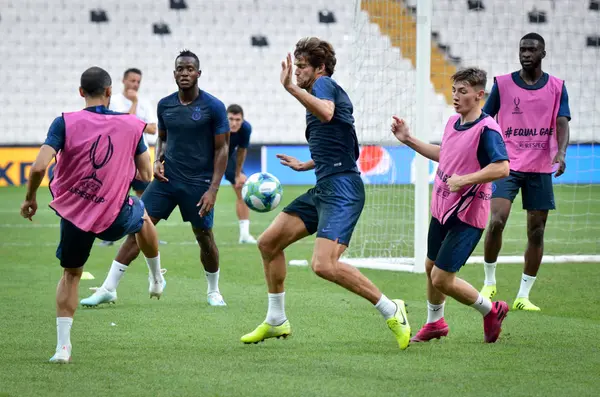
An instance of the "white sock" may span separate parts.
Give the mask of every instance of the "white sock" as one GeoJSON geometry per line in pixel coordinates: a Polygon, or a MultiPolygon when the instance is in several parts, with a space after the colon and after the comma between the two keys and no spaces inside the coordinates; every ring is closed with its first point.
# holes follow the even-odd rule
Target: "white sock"
{"type": "Polygon", "coordinates": [[[112,264],[108,274],[102,286],[104,288],[109,291],[114,292],[118,286],[120,280],[123,276],[128,267],[128,266],[120,263],[115,260],[112,264]]]}
{"type": "Polygon", "coordinates": [[[207,280],[208,287],[207,290],[207,294],[209,294],[215,292],[219,292],[219,288],[218,286],[220,269],[213,273],[207,272],[205,272],[207,280]]]}
{"type": "Polygon", "coordinates": [[[484,282],[485,285],[496,285],[496,281],[495,274],[497,262],[490,263],[484,262],[485,281],[484,282]]]}
{"type": "Polygon", "coordinates": [[[522,275],[519,292],[518,291],[517,298],[529,298],[529,294],[532,287],[536,279],[536,277],[527,275],[523,273],[522,275]]]}
{"type": "Polygon", "coordinates": [[[488,299],[479,294],[479,295],[475,303],[470,306],[474,308],[477,310],[484,316],[485,316],[491,311],[492,307],[492,302],[488,299]]]}
{"type": "Polygon", "coordinates": [[[243,237],[249,236],[250,235],[249,231],[249,227],[250,221],[248,220],[240,220],[239,223],[240,236],[243,237]]]}
{"type": "Polygon", "coordinates": [[[384,295],[382,294],[380,300],[375,304],[375,308],[380,311],[383,316],[385,320],[389,319],[393,317],[397,309],[397,305],[384,295]]]}
{"type": "Polygon", "coordinates": [[[62,346],[66,346],[71,347],[70,335],[70,331],[72,326],[73,321],[73,317],[57,317],[56,321],[57,327],[57,349],[61,348],[62,346]]]}
{"type": "Polygon", "coordinates": [[[280,325],[287,320],[285,313],[284,303],[285,299],[285,292],[280,293],[268,293],[268,309],[266,318],[265,322],[271,325],[280,325]]]}
{"type": "Polygon", "coordinates": [[[161,282],[163,277],[162,276],[161,272],[160,259],[160,253],[154,258],[145,258],[149,271],[150,274],[154,281],[155,282],[161,282]]]}
{"type": "Polygon", "coordinates": [[[427,319],[426,323],[433,323],[443,318],[444,317],[444,313],[445,301],[440,304],[431,304],[428,300],[427,302],[427,306],[428,310],[427,319]]]}

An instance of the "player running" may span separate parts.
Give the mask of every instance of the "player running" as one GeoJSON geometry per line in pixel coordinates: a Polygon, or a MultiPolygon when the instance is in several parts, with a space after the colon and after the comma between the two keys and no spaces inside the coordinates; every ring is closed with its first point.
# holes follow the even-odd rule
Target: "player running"
{"type": "Polygon", "coordinates": [[[411,136],[405,122],[395,116],[391,128],[397,139],[428,159],[439,163],[434,184],[431,206],[432,217],[428,234],[428,251],[425,265],[427,276],[427,300],[428,314],[426,323],[411,341],[423,342],[448,335],[448,326],[444,319],[444,309],[446,294],[482,313],[484,321],[484,341],[491,344],[497,340],[501,331],[501,325],[509,310],[506,302],[492,302],[464,280],[455,275],[466,262],[480,240],[489,215],[491,194],[491,181],[507,176],[509,172],[508,156],[497,123],[480,109],[479,102],[483,98],[487,72],[476,68],[467,68],[452,75],[454,108],[458,114],[450,117],[446,125],[441,146],[425,143],[411,136]]]}
{"type": "Polygon", "coordinates": [[[239,227],[240,231],[239,240],[239,244],[256,244],[256,241],[249,231],[249,209],[243,200],[241,193],[243,185],[247,178],[243,171],[243,167],[246,157],[252,131],[252,127],[248,121],[244,119],[244,115],[242,107],[236,104],[232,104],[227,109],[227,113],[230,130],[229,155],[227,167],[225,173],[225,179],[229,181],[232,185],[236,194],[236,212],[239,222],[239,227]]]}
{"type": "Polygon", "coordinates": [[[296,69],[295,73],[297,84],[292,82],[292,58],[290,53],[283,62],[280,79],[284,88],[306,108],[306,134],[312,159],[304,163],[290,156],[278,155],[282,163],[297,171],[315,170],[317,181],[315,186],[297,198],[279,214],[259,239],[258,246],[262,256],[268,288],[268,309],[265,321],[252,332],[241,337],[243,343],[257,343],[267,338],[286,337],[292,332],[284,307],[286,267],[284,249],[291,244],[311,234],[317,233],[312,260],[312,269],[318,276],[335,283],[368,300],[380,311],[396,338],[401,349],[406,349],[409,343],[410,331],[404,302],[398,299],[393,301],[384,296],[375,285],[355,268],[338,260],[349,244],[355,226],[363,209],[365,198],[364,188],[356,163],[359,153],[357,138],[354,127],[353,106],[346,92],[331,78],[336,64],[335,52],[330,43],[314,37],[300,39],[294,51],[296,69]]]}
{"type": "Polygon", "coordinates": [[[522,67],[520,71],[496,77],[491,93],[483,109],[487,113],[496,117],[502,130],[510,160],[510,175],[496,182],[492,196],[491,217],[485,240],[484,262],[485,279],[481,294],[491,299],[497,293],[495,273],[498,255],[502,245],[502,234],[510,213],[513,200],[521,188],[523,209],[527,211],[527,245],[524,256],[524,267],[519,290],[512,310],[541,311],[529,299],[529,293],[535,281],[543,257],[544,233],[549,210],[556,209],[551,176],[555,169],[555,177],[562,175],[566,169],[565,157],[569,139],[569,127],[570,113],[567,90],[563,81],[542,71],[542,60],[546,55],[544,38],[536,33],[529,33],[519,41],[519,59],[522,67]]]}
{"type": "MultiPolygon", "coordinates": [[[[178,206],[183,220],[191,223],[193,232],[200,247],[200,260],[204,267],[208,285],[207,300],[210,306],[226,306],[225,302],[219,290],[219,252],[212,233],[214,208],[218,190],[227,165],[229,127],[225,107],[221,101],[198,87],[198,79],[201,74],[199,59],[193,52],[184,49],[175,59],[174,79],[180,90],[158,101],[158,135],[154,173],[155,178],[143,194],[142,199],[152,222],[156,224],[162,219],[167,219],[178,206]]],[[[81,301],[81,305],[94,306],[104,303],[113,302],[117,299],[116,289],[128,266],[140,253],[134,237],[129,236],[122,245],[103,285],[91,296],[81,301]]]]}
{"type": "Polygon", "coordinates": [[[50,126],[47,138],[31,168],[25,200],[21,207],[21,216],[31,220],[37,210],[36,194],[50,161],[56,156],[57,161],[50,187],[53,199],[49,206],[61,217],[60,228],[60,241],[56,254],[64,270],[56,292],[57,312],[57,345],[55,354],[49,361],[53,363],[68,363],[71,358],[70,332],[78,299],[78,287],[84,265],[88,258],[96,237],[110,241],[115,241],[129,234],[141,247],[151,272],[150,294],[159,298],[162,293],[160,262],[156,229],[144,209],[142,202],[136,197],[128,196],[129,186],[137,170],[142,180],[150,180],[152,175],[149,153],[141,135],[146,125],[133,115],[115,113],[107,109],[111,95],[111,78],[105,70],[92,66],[81,75],[80,95],[85,98],[86,108],[80,111],[68,113],[56,118],[50,126]]]}

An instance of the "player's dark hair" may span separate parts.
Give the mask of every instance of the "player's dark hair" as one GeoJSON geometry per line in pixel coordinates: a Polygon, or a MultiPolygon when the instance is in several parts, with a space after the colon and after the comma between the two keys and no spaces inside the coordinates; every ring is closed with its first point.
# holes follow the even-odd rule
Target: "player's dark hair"
{"type": "Polygon", "coordinates": [[[332,76],[335,70],[336,62],[335,52],[332,46],[329,42],[320,39],[316,37],[305,37],[297,42],[294,54],[295,58],[304,57],[313,68],[317,68],[325,64],[325,72],[327,76],[332,76]]]}
{"type": "Polygon", "coordinates": [[[230,104],[227,109],[227,113],[237,114],[241,114],[243,118],[244,114],[243,110],[241,106],[236,104],[230,104]]]}
{"type": "Polygon", "coordinates": [[[175,61],[176,63],[178,59],[182,57],[189,57],[193,58],[196,62],[196,66],[199,71],[200,69],[200,62],[198,56],[190,50],[185,49],[181,51],[180,52],[176,58],[175,61]]]}
{"type": "Polygon", "coordinates": [[[542,47],[542,49],[545,49],[545,41],[543,37],[539,34],[534,32],[527,34],[521,38],[521,42],[523,40],[535,40],[539,41],[542,47]]]}
{"type": "Polygon", "coordinates": [[[110,87],[112,85],[112,81],[110,76],[107,71],[99,67],[94,66],[87,69],[81,76],[80,85],[86,96],[93,97],[98,97],[103,95],[106,88],[110,87]]]}
{"type": "Polygon", "coordinates": [[[485,88],[487,81],[487,74],[484,70],[474,67],[470,67],[468,68],[462,69],[456,72],[451,78],[453,82],[464,82],[468,83],[472,87],[479,87],[483,89],[485,88]]]}
{"type": "Polygon", "coordinates": [[[137,74],[141,76],[142,74],[141,70],[137,68],[130,68],[124,71],[123,77],[124,79],[127,78],[128,74],[131,73],[137,74]]]}

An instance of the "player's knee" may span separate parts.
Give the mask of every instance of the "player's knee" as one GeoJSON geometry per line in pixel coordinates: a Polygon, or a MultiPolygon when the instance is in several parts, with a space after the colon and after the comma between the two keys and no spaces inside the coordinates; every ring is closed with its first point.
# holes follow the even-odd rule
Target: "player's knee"
{"type": "Polygon", "coordinates": [[[502,214],[492,214],[490,221],[489,227],[489,231],[492,233],[501,233],[504,229],[506,225],[507,217],[502,214]]]}
{"type": "Polygon", "coordinates": [[[270,235],[263,233],[258,238],[257,242],[258,248],[263,258],[269,259],[275,256],[280,250],[279,245],[276,240],[270,235]]]}
{"type": "Polygon", "coordinates": [[[542,246],[543,242],[545,227],[543,224],[539,224],[541,225],[536,225],[534,226],[530,229],[528,234],[529,238],[529,243],[538,246],[542,246]]]}
{"type": "Polygon", "coordinates": [[[433,269],[434,265],[434,261],[431,261],[428,257],[425,262],[425,268],[427,276],[431,279],[431,273],[433,269]]]}
{"type": "Polygon", "coordinates": [[[63,274],[66,280],[70,282],[80,279],[82,275],[83,270],[83,266],[78,267],[64,268],[63,274]]]}
{"type": "Polygon", "coordinates": [[[335,280],[335,267],[333,261],[329,259],[320,257],[314,257],[311,264],[312,269],[316,275],[324,279],[329,280],[335,280]]]}
{"type": "Polygon", "coordinates": [[[212,243],[214,239],[213,235],[212,230],[208,229],[194,229],[194,232],[196,240],[201,246],[208,245],[212,243]]]}
{"type": "Polygon", "coordinates": [[[432,271],[430,276],[431,278],[431,282],[434,288],[441,292],[446,293],[446,290],[447,292],[450,281],[450,280],[442,274],[440,272],[432,271]]]}

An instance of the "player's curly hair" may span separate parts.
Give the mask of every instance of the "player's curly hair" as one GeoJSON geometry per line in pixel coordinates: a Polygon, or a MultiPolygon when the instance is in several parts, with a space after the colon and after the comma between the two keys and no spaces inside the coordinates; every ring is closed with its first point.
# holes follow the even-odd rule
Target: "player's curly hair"
{"type": "Polygon", "coordinates": [[[476,67],[469,67],[460,70],[455,73],[451,78],[453,82],[464,82],[468,83],[472,87],[479,87],[485,89],[487,81],[487,75],[486,71],[476,67]]]}
{"type": "Polygon", "coordinates": [[[325,67],[325,72],[327,76],[332,76],[335,70],[336,62],[335,52],[332,45],[328,42],[315,37],[305,37],[297,42],[294,54],[295,58],[304,57],[312,67],[317,68],[323,64],[325,67]]]}

